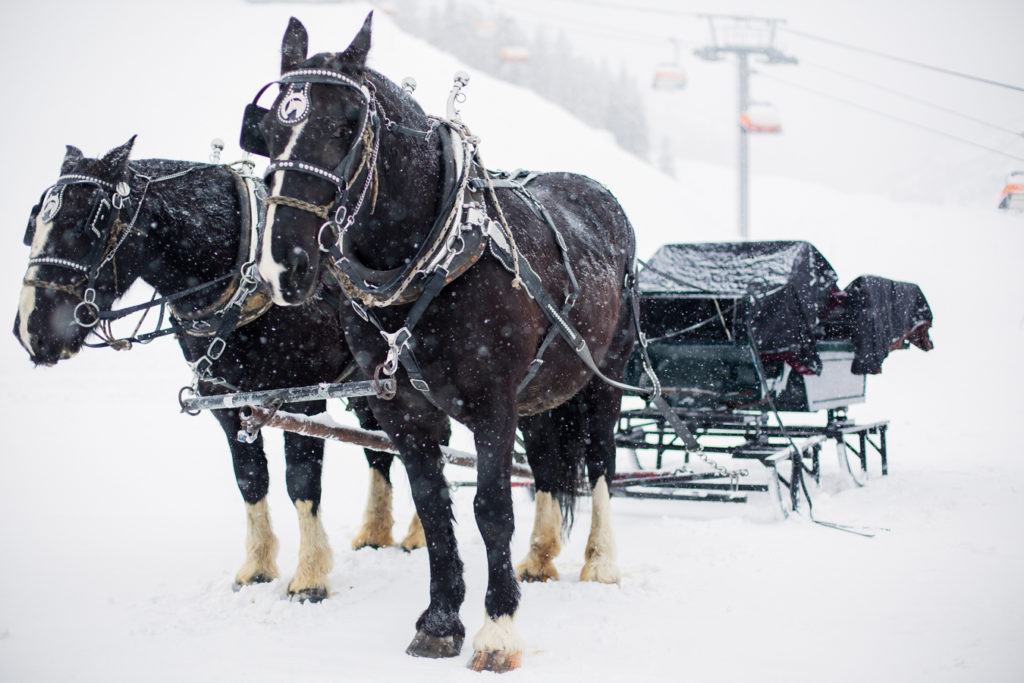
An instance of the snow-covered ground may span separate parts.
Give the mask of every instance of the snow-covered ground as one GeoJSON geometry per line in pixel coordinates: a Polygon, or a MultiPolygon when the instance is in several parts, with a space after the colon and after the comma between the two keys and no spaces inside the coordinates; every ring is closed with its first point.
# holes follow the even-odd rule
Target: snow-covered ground
{"type": "MultiPolygon", "coordinates": [[[[703,681],[1019,681],[1024,675],[1024,544],[1017,524],[1024,518],[1021,351],[1024,332],[1021,268],[1024,218],[987,209],[903,203],[779,178],[756,178],[754,238],[811,240],[832,263],[843,284],[865,272],[919,282],[935,311],[934,351],[894,353],[881,376],[868,378],[868,403],[852,411],[857,420],[890,419],[890,476],[881,479],[874,459],[868,487],[850,488],[827,457],[822,488],[813,492],[818,519],[884,530],[869,539],[814,525],[804,518],[775,521],[766,500],[740,507],[625,500],[614,501],[622,586],[578,583],[589,513],[585,505],[558,564],[562,582],[525,586],[518,624],[528,648],[514,680],[703,681]]],[[[190,378],[174,344],[166,340],[125,353],[91,349],[57,368],[33,368],[11,335],[0,336],[0,417],[0,681],[425,681],[478,680],[463,668],[467,657],[428,662],[403,655],[428,594],[425,552],[348,550],[364,501],[367,467],[356,448],[328,445],[322,512],[335,549],[334,596],[318,606],[288,602],[283,581],[231,593],[230,582],[243,557],[244,513],[221,432],[211,418],[178,415],[175,392],[190,378]]],[[[96,156],[138,132],[137,156],[206,159],[209,138],[224,137],[230,159],[243,104],[277,72],[279,40],[290,13],[305,20],[314,51],[343,48],[363,20],[367,5],[252,6],[240,3],[56,3],[51,0],[0,9],[0,49],[10,72],[1,118],[7,135],[0,189],[8,214],[0,289],[13,319],[27,251],[19,242],[30,206],[56,175],[66,142],[96,156]]],[[[462,115],[481,138],[489,166],[579,170],[603,181],[619,196],[636,226],[644,257],[664,242],[732,238],[733,171],[680,160],[675,181],[615,148],[606,133],[587,129],[533,95],[474,73],[462,115]]],[[[452,72],[465,66],[396,30],[378,15],[372,63],[395,79],[413,74],[425,109],[441,114],[452,72]]],[[[462,617],[471,635],[482,625],[486,559],[472,515],[472,488],[455,491],[457,526],[469,590],[462,617]]],[[[297,529],[284,486],[280,441],[271,437],[272,504],[286,578],[297,554],[297,529]]],[[[514,555],[525,554],[533,507],[524,493],[518,499],[514,555]]],[[[406,484],[396,467],[398,526],[412,514],[406,484]]]]}

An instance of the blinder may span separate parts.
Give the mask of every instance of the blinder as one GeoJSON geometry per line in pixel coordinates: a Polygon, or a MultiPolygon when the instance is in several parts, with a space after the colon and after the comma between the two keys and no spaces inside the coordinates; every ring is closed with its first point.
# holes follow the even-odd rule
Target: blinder
{"type": "MultiPolygon", "coordinates": [[[[371,117],[374,99],[368,86],[342,73],[325,69],[300,69],[282,75],[280,79],[269,83],[262,87],[244,111],[239,144],[244,151],[270,158],[268,145],[259,127],[264,118],[272,110],[259,106],[258,102],[267,89],[275,84],[290,86],[289,92],[298,97],[306,99],[305,110],[300,117],[279,111],[279,118],[286,123],[295,123],[308,116],[308,85],[318,83],[348,87],[358,91],[362,99],[359,118],[364,129],[372,120],[374,132],[378,133],[379,123],[375,114],[371,117]],[[300,84],[306,87],[302,92],[294,88],[300,84]]],[[[358,163],[358,150],[362,143],[362,134],[357,134],[342,161],[332,173],[348,180],[358,163]]],[[[340,187],[340,183],[327,178],[340,187]]],[[[298,168],[290,168],[287,170],[303,170],[298,168]]],[[[281,106],[289,105],[286,100],[281,106]]],[[[273,172],[268,169],[267,175],[273,172]]]]}
{"type": "Polygon", "coordinates": [[[37,203],[32,209],[30,215],[23,238],[23,244],[26,246],[31,246],[34,239],[36,222],[41,209],[41,203],[37,203]]]}
{"type": "Polygon", "coordinates": [[[270,157],[267,143],[259,128],[260,123],[270,110],[262,107],[254,102],[246,105],[243,116],[239,143],[242,150],[259,156],[270,157]]]}
{"type": "Polygon", "coordinates": [[[275,81],[264,85],[258,92],[251,103],[246,105],[243,115],[239,144],[242,150],[256,155],[266,157],[270,156],[267,143],[259,127],[262,120],[269,113],[269,109],[259,106],[258,101],[266,90],[277,82],[275,81]]]}

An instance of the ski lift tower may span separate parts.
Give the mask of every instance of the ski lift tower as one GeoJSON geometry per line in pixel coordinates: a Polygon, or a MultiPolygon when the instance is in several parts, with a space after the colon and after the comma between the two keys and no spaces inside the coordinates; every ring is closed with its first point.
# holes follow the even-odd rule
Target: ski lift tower
{"type": "Polygon", "coordinates": [[[735,54],[737,58],[739,103],[737,120],[739,131],[739,156],[738,160],[739,188],[738,221],[740,237],[745,240],[749,238],[749,166],[748,133],[753,132],[739,123],[750,107],[749,85],[750,71],[749,59],[751,55],[762,55],[765,64],[796,64],[798,60],[783,53],[774,46],[777,25],[785,21],[781,19],[731,15],[699,15],[708,21],[712,40],[711,45],[694,50],[697,57],[710,61],[720,61],[726,54],[735,54]]]}

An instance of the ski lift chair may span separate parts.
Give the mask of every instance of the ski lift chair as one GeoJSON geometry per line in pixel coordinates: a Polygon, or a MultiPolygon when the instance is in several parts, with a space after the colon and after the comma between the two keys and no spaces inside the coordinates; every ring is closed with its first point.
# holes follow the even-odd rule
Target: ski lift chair
{"type": "Polygon", "coordinates": [[[1024,211],[1024,171],[1016,171],[1008,174],[1002,193],[999,208],[1005,210],[1011,210],[1024,211]]]}
{"type": "Polygon", "coordinates": [[[653,78],[652,87],[656,90],[668,91],[684,89],[687,85],[688,79],[686,71],[680,64],[674,62],[672,63],[661,63],[656,66],[653,78]]]}
{"type": "Polygon", "coordinates": [[[506,62],[525,62],[529,61],[531,56],[529,50],[526,46],[518,45],[506,45],[501,48],[500,53],[501,59],[506,62]]]}
{"type": "Polygon", "coordinates": [[[740,122],[741,127],[748,133],[782,133],[781,119],[777,108],[772,104],[755,102],[750,104],[745,112],[741,115],[740,122]]]}

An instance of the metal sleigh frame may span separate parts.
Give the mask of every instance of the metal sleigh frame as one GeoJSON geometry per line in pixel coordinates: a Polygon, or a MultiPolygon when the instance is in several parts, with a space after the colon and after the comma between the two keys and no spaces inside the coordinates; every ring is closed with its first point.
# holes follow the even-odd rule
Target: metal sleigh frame
{"type": "MultiPolygon", "coordinates": [[[[801,508],[801,489],[810,509],[807,477],[820,484],[822,447],[831,441],[835,445],[841,475],[854,487],[865,484],[870,454],[879,456],[882,477],[888,474],[887,421],[858,424],[847,416],[848,406],[864,401],[866,376],[853,374],[854,348],[852,341],[834,336],[813,341],[819,374],[801,374],[793,370],[794,363],[759,351],[752,322],[761,302],[781,289],[755,295],[749,292],[694,290],[673,283],[640,295],[641,326],[660,335],[643,343],[662,386],[662,410],[651,406],[621,409],[615,434],[616,448],[633,454],[636,471],[618,473],[609,484],[613,495],[637,498],[746,503],[751,493],[767,493],[784,516],[801,508]],[[728,469],[717,461],[723,455],[733,464],[759,463],[765,470],[752,476],[747,469],[728,469]],[[850,465],[851,456],[858,460],[857,473],[850,465]],[[818,424],[808,416],[818,415],[818,424]]],[[[326,415],[310,416],[278,412],[279,405],[305,400],[394,394],[394,378],[253,392],[182,398],[182,410],[242,408],[241,440],[254,439],[261,427],[271,427],[397,453],[385,434],[341,426],[326,415]]],[[[645,379],[642,345],[638,343],[626,369],[625,382],[640,385],[645,379]]],[[[516,454],[513,472],[516,485],[532,485],[532,476],[521,453],[516,454]]],[[[444,461],[475,468],[476,455],[444,447],[444,461]]]]}
{"type": "MultiPolygon", "coordinates": [[[[867,475],[869,454],[879,455],[882,475],[888,474],[887,441],[888,421],[857,424],[848,418],[845,407],[828,408],[825,425],[792,425],[770,424],[770,410],[694,410],[673,406],[673,410],[700,444],[703,454],[725,455],[736,461],[756,461],[766,469],[766,481],[752,481],[746,470],[730,471],[720,467],[702,471],[689,469],[694,455],[660,412],[650,407],[622,410],[616,432],[616,447],[632,452],[638,471],[618,473],[610,484],[614,495],[634,498],[736,503],[748,502],[749,493],[766,493],[777,503],[783,516],[800,508],[800,493],[806,476],[820,483],[822,449],[830,440],[835,444],[840,470],[853,485],[862,486],[867,475]],[[669,471],[663,469],[667,454],[682,453],[684,467],[669,471]],[[642,469],[638,452],[654,454],[653,469],[642,469]],[[858,459],[859,475],[850,467],[850,455],[858,459]],[[788,501],[783,495],[783,489],[788,490],[788,501]]],[[[182,410],[239,409],[243,427],[238,436],[239,440],[253,440],[261,428],[269,427],[394,453],[398,451],[384,433],[340,425],[327,415],[306,416],[277,410],[285,402],[376,395],[392,389],[373,380],[283,389],[183,398],[182,410]]],[[[446,463],[475,468],[476,454],[443,446],[442,455],[446,463]]],[[[531,485],[533,476],[521,456],[512,465],[517,485],[531,485]]]]}
{"type": "MultiPolygon", "coordinates": [[[[872,452],[880,458],[882,476],[888,473],[887,442],[888,421],[858,424],[847,417],[847,405],[863,400],[864,377],[851,390],[848,379],[852,350],[825,344],[823,372],[818,377],[802,377],[787,371],[767,382],[758,382],[763,392],[757,407],[725,408],[721,400],[736,393],[718,394],[702,389],[663,388],[673,411],[700,446],[700,455],[712,468],[690,469],[694,453],[661,412],[651,407],[622,410],[616,430],[616,447],[632,452],[638,471],[618,473],[611,483],[613,495],[637,498],[739,503],[747,502],[750,493],[766,493],[777,503],[783,516],[800,508],[800,492],[807,476],[820,483],[822,447],[831,441],[835,444],[841,473],[855,486],[863,485],[872,452]],[[827,422],[822,425],[770,423],[776,405],[808,413],[827,410],[827,422]],[[767,480],[757,481],[744,470],[731,471],[711,463],[707,455],[726,455],[734,461],[755,461],[765,468],[767,480]],[[682,453],[683,467],[665,471],[666,455],[682,453]],[[653,469],[640,468],[639,452],[654,455],[653,469]],[[696,407],[687,398],[695,395],[711,408],[696,407]],[[858,460],[859,476],[850,466],[850,455],[858,460]],[[837,385],[835,376],[844,377],[837,385]]],[[[182,410],[240,409],[243,427],[238,439],[251,440],[265,426],[385,451],[398,453],[384,433],[343,426],[325,414],[309,416],[278,411],[280,404],[300,401],[386,394],[393,391],[394,379],[374,380],[183,398],[182,410]]],[[[708,381],[716,372],[762,372],[751,349],[737,355],[736,350],[747,346],[746,340],[733,340],[730,344],[709,347],[719,362],[706,377],[686,377],[686,381],[708,381]],[[738,367],[729,366],[738,359],[738,367]]],[[[445,462],[475,468],[476,455],[446,447],[442,449],[445,462]]],[[[709,346],[672,343],[668,354],[706,357],[709,346]]],[[[533,478],[520,453],[512,469],[517,485],[530,485],[533,478]]],[[[653,343],[648,347],[657,365],[666,350],[653,343]]]]}

